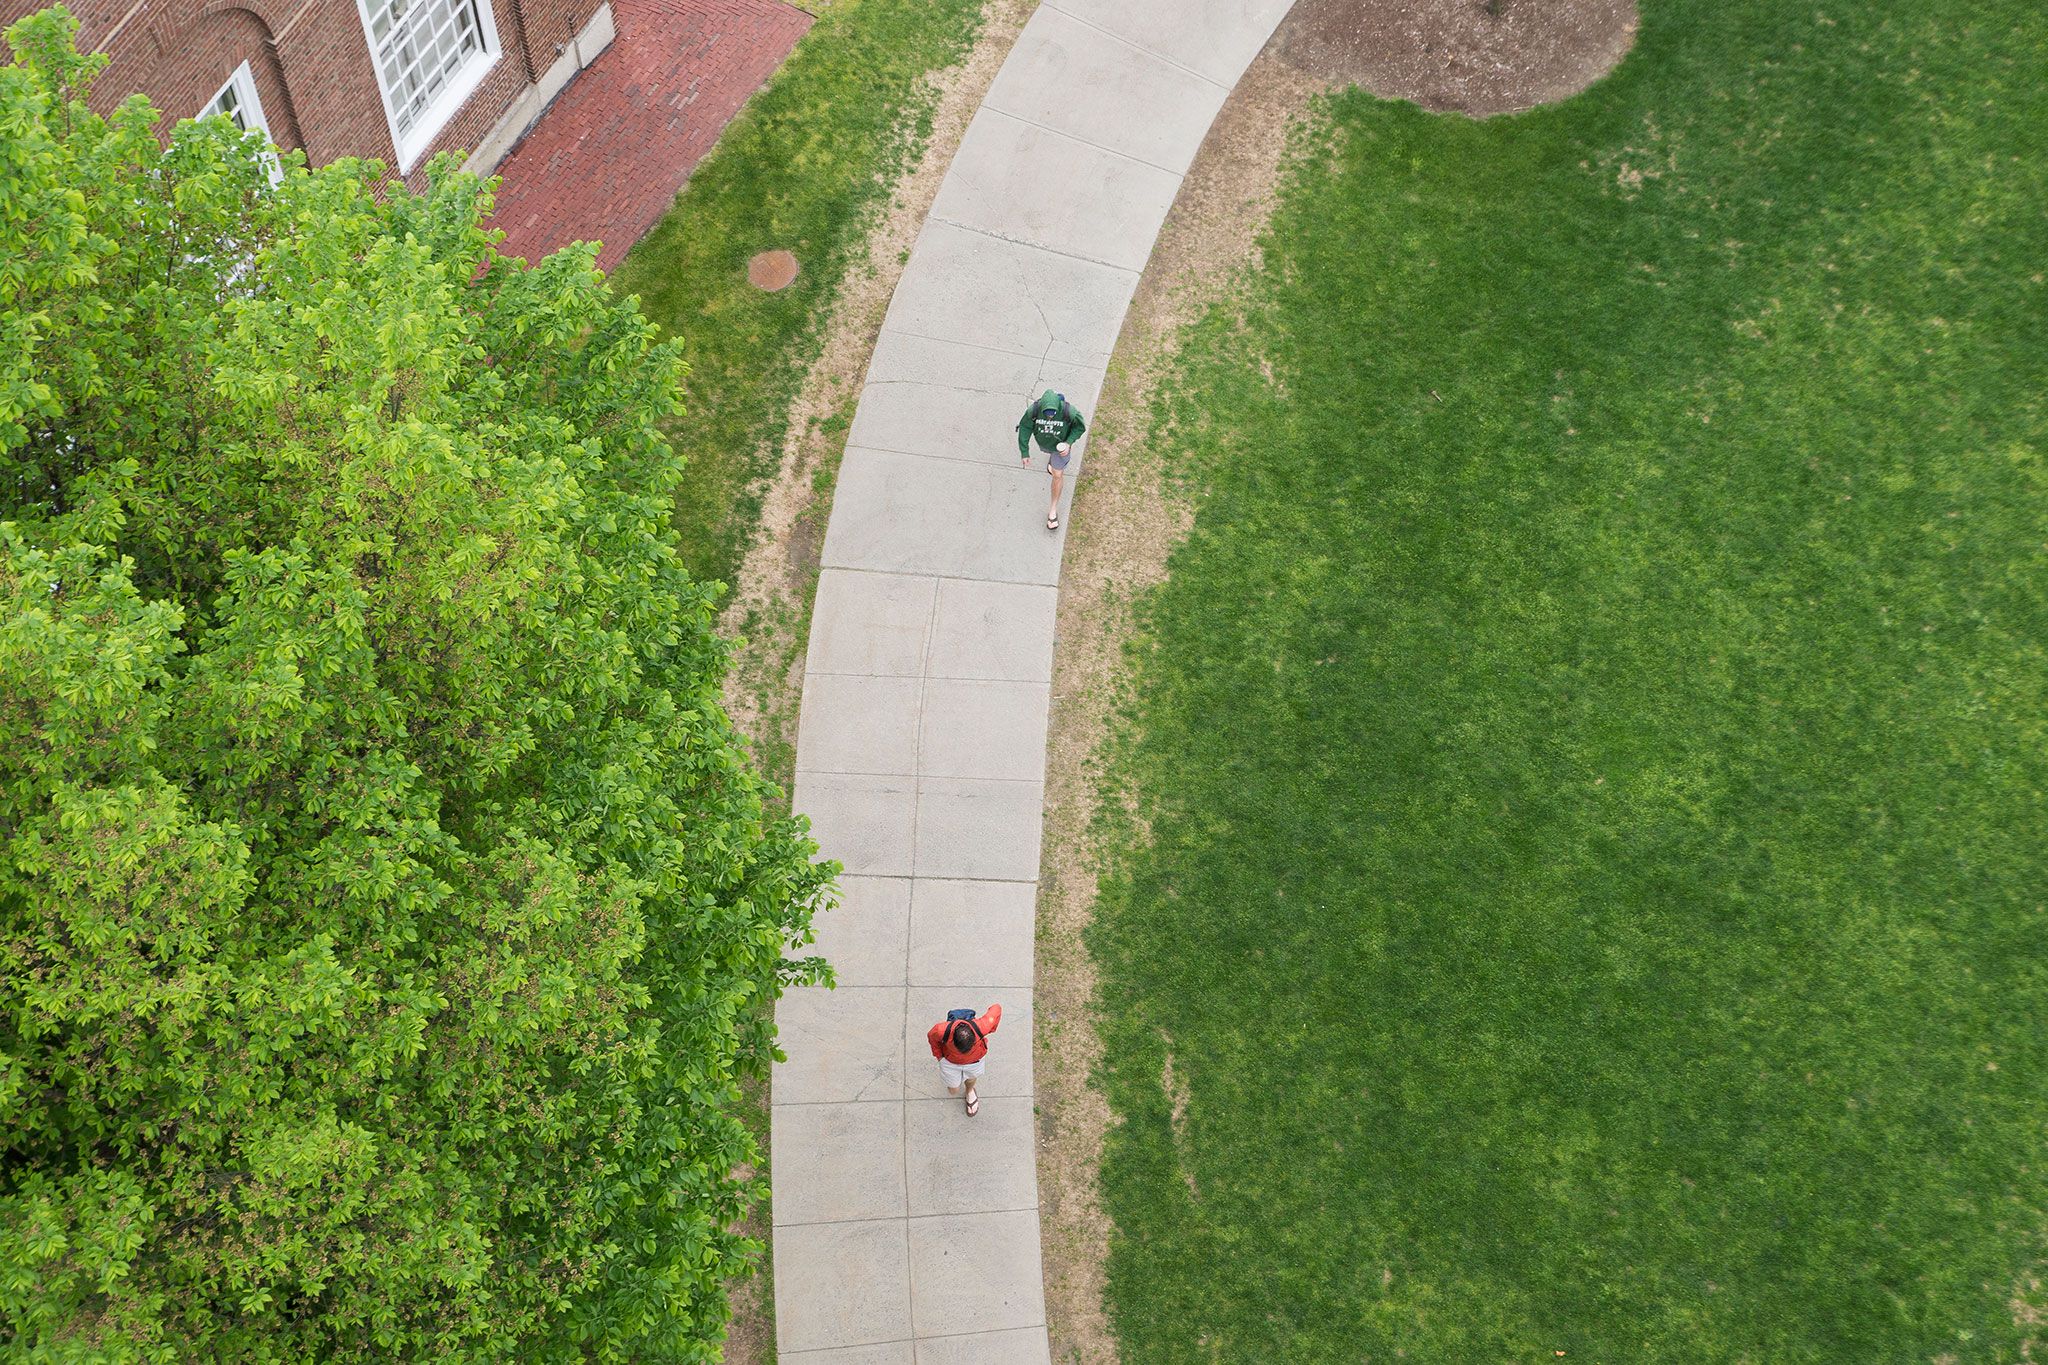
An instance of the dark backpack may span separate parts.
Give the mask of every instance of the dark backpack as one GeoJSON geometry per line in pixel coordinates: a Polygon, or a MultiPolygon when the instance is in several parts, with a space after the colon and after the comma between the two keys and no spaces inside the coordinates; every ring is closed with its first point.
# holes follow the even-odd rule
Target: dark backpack
{"type": "MultiPolygon", "coordinates": [[[[949,1043],[953,1042],[954,1025],[960,1022],[966,1022],[977,1040],[985,1040],[985,1036],[979,1028],[974,1009],[950,1009],[946,1016],[947,1027],[945,1037],[949,1043]]],[[[969,1049],[961,1048],[963,1052],[969,1049]]]]}

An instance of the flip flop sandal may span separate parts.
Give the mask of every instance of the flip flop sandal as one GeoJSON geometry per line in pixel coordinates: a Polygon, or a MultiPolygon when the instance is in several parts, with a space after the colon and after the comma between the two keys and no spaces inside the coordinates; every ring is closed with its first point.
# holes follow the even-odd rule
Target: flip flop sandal
{"type": "Polygon", "coordinates": [[[1053,513],[1048,515],[1047,526],[1048,531],[1057,531],[1059,528],[1059,519],[1057,514],[1053,513]]]}
{"type": "Polygon", "coordinates": [[[966,1102],[966,1113],[969,1118],[977,1116],[980,1097],[978,1093],[966,1102]]]}

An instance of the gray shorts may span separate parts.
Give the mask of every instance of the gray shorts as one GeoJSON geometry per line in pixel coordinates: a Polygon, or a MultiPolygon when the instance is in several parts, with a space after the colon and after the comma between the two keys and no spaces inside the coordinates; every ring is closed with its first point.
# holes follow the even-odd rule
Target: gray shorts
{"type": "Polygon", "coordinates": [[[1071,446],[1066,454],[1054,452],[1048,456],[1048,471],[1063,471],[1068,465],[1072,457],[1073,452],[1071,446]]]}
{"type": "Polygon", "coordinates": [[[984,1073],[987,1059],[984,1057],[971,1063],[957,1064],[943,1058],[939,1059],[940,1070],[945,1083],[949,1089],[959,1088],[966,1080],[978,1080],[984,1073]]]}

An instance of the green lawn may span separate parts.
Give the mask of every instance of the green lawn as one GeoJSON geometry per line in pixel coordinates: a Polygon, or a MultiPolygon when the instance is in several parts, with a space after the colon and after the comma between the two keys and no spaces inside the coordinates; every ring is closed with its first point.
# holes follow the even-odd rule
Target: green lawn
{"type": "Polygon", "coordinates": [[[1200,495],[1196,527],[1149,604],[1116,771],[1150,830],[1098,829],[1113,862],[1095,925],[1115,1126],[1105,1155],[1110,1305],[1127,1361],[1725,1362],[2007,1362],[2048,1356],[2037,1277],[2048,1278],[2048,723],[2048,16],[2031,0],[1646,0],[1638,48],[1612,78],[1567,106],[1480,124],[1348,94],[1321,108],[1243,297],[1193,328],[1152,442],[1200,495]],[[1161,1078],[1168,1054],[1187,1109],[1177,1125],[1161,1078]]]}
{"type": "Polygon", "coordinates": [[[754,97],[701,165],[669,213],[627,256],[613,277],[615,289],[640,295],[649,316],[686,342],[688,412],[669,426],[670,439],[689,464],[677,501],[676,523],[686,564],[696,577],[732,583],[758,518],[758,481],[771,472],[791,400],[807,372],[840,280],[898,179],[928,135],[935,90],[924,78],[964,57],[978,30],[981,0],[808,0],[818,20],[768,87],[754,97]],[[777,294],[758,291],[745,280],[746,262],[757,252],[777,247],[795,252],[803,268],[797,282],[777,294]]]}

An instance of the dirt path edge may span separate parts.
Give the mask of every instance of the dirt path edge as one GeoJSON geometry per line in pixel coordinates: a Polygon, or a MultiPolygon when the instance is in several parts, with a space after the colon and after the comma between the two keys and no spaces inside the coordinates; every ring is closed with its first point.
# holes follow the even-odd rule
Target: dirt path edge
{"type": "Polygon", "coordinates": [[[1254,61],[1217,117],[1176,197],[1120,333],[1100,400],[1084,478],[1076,488],[1058,606],[1052,711],[1061,718],[1048,746],[1046,810],[1061,813],[1057,828],[1047,829],[1038,912],[1035,1073],[1037,1082],[1042,1249],[1052,1358],[1057,1362],[1114,1362],[1118,1349],[1103,1307],[1104,1264],[1113,1230],[1100,1205],[1099,1161],[1113,1115],[1089,1079],[1103,1052],[1094,1014],[1096,975],[1083,938],[1093,915],[1099,870],[1087,832],[1095,824],[1098,755],[1126,690],[1122,654],[1141,595],[1164,579],[1168,557],[1191,523],[1192,508],[1170,491],[1163,468],[1145,447],[1155,392],[1172,365],[1174,337],[1258,263],[1255,242],[1267,219],[1291,127],[1323,84],[1269,55],[1254,61]]]}
{"type": "MultiPolygon", "coordinates": [[[[837,291],[818,354],[791,406],[775,474],[764,490],[760,523],[739,570],[735,590],[721,614],[720,633],[738,642],[723,690],[726,710],[768,774],[787,792],[791,788],[808,630],[839,457],[888,305],[949,164],[1037,0],[985,0],[976,44],[962,62],[926,77],[932,92],[930,128],[915,164],[900,178],[888,206],[869,234],[864,257],[849,268],[837,291]]],[[[759,1273],[730,1286],[732,1311],[723,1358],[730,1365],[763,1365],[776,1360],[770,1207],[764,1202],[744,1229],[770,1246],[759,1273]]],[[[765,1082],[749,1089],[748,1102],[765,1111],[769,1092],[765,1082]]],[[[764,1149],[769,1125],[758,1124],[764,1149]]]]}
{"type": "Polygon", "coordinates": [[[1101,756],[1113,719],[1131,693],[1123,657],[1140,597],[1165,577],[1169,557],[1192,523],[1194,509],[1170,487],[1164,468],[1145,447],[1158,386],[1171,370],[1176,334],[1260,266],[1256,243],[1271,213],[1292,127],[1311,112],[1316,94],[1356,84],[1376,95],[1476,117],[1518,112],[1575,95],[1611,70],[1631,48],[1638,28],[1635,0],[1299,0],[1215,120],[1171,208],[1119,336],[1100,400],[1084,477],[1075,490],[1057,617],[1052,712],[1062,718],[1048,744],[1045,809],[1062,813],[1058,828],[1048,828],[1041,868],[1036,975],[1038,1156],[1044,1279],[1053,1360],[1064,1365],[1107,1365],[1119,1358],[1104,1299],[1106,1259],[1114,1229],[1101,1207],[1099,1173],[1104,1139],[1116,1118],[1090,1079],[1103,1054],[1095,1011],[1096,972],[1083,937],[1093,917],[1100,866],[1089,832],[1096,826],[1101,756]]]}

